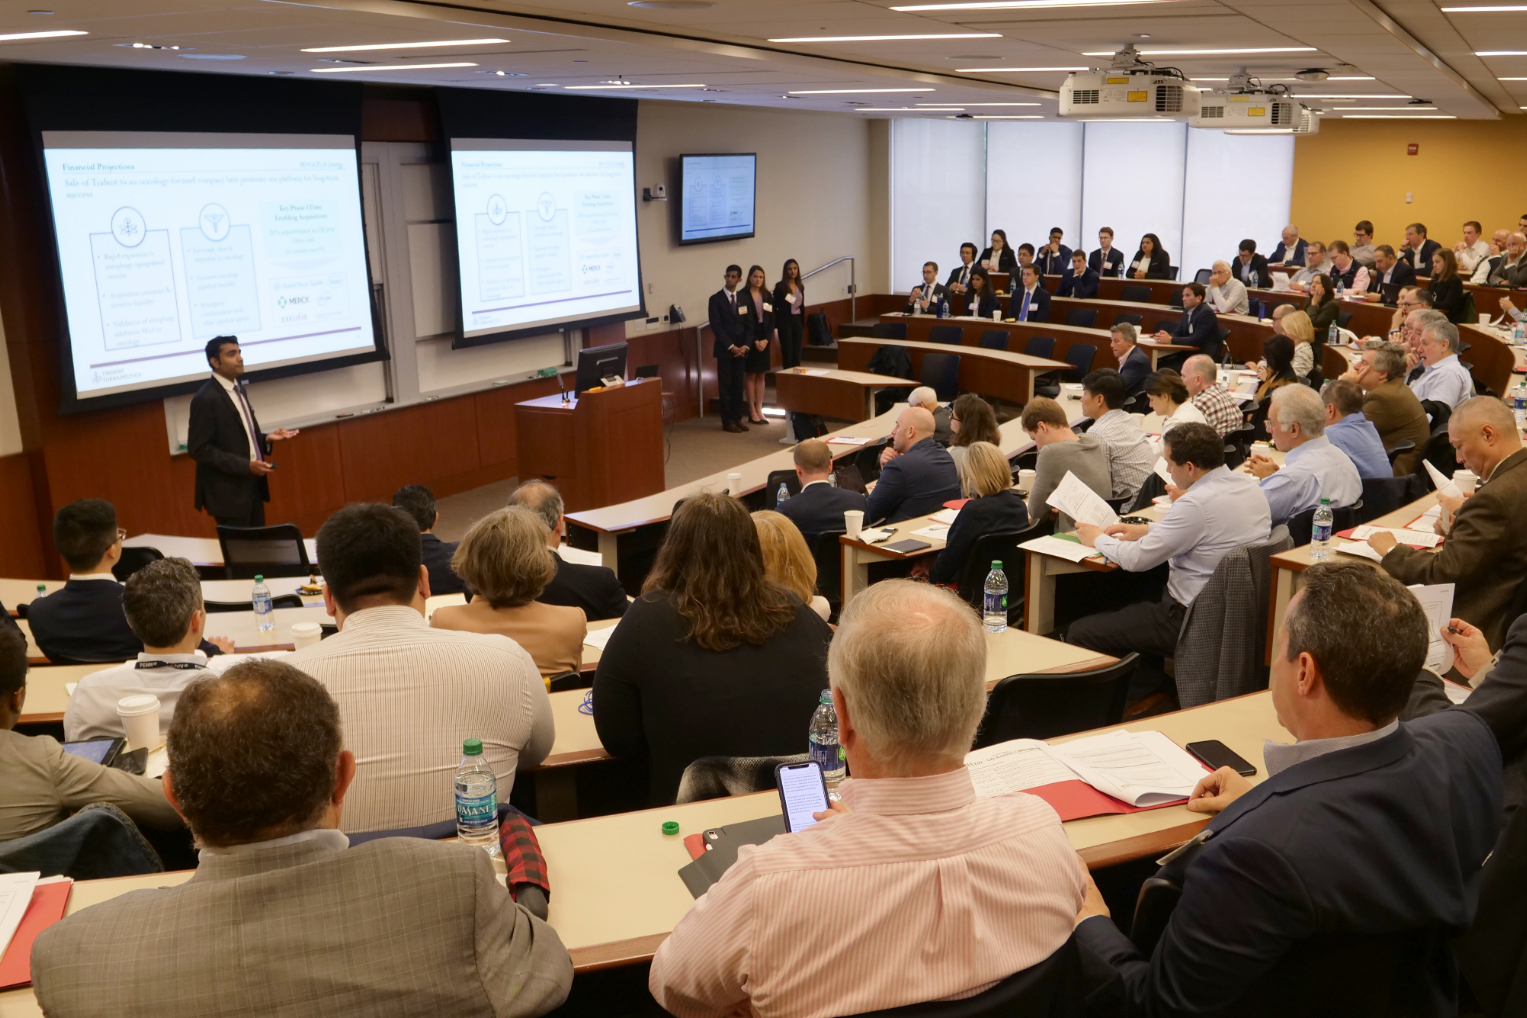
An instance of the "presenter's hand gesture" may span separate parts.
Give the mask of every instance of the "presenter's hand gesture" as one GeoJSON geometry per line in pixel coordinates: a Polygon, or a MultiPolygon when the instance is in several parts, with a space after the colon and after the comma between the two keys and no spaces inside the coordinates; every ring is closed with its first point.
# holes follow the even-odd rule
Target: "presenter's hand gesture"
{"type": "Polygon", "coordinates": [[[273,471],[273,465],[265,461],[255,460],[251,460],[249,464],[249,472],[253,475],[258,477],[267,475],[273,471]]]}
{"type": "Polygon", "coordinates": [[[297,437],[300,433],[300,429],[290,429],[279,428],[265,436],[270,441],[278,441],[285,440],[297,437]]]}

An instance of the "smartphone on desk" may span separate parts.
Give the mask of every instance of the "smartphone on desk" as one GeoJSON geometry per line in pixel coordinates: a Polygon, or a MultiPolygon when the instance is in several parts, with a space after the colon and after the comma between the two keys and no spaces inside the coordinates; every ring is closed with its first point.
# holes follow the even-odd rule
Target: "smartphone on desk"
{"type": "Polygon", "coordinates": [[[1241,776],[1250,777],[1257,773],[1256,767],[1232,751],[1223,743],[1217,740],[1207,740],[1185,744],[1186,751],[1213,770],[1223,767],[1229,767],[1241,776]]]}
{"type": "Polygon", "coordinates": [[[802,830],[816,823],[813,814],[829,809],[828,795],[820,765],[813,760],[800,763],[780,764],[776,767],[776,779],[787,831],[793,832],[802,830]]]}

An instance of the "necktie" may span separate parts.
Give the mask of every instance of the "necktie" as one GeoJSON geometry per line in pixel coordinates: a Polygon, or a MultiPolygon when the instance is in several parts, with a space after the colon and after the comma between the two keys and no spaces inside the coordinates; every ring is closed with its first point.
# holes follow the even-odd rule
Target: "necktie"
{"type": "Polygon", "coordinates": [[[1019,317],[1020,321],[1026,321],[1032,295],[1031,291],[1025,291],[1022,303],[1019,317]]]}
{"type": "Polygon", "coordinates": [[[925,284],[923,291],[923,298],[924,302],[931,302],[932,293],[931,292],[931,284],[925,284]]]}
{"type": "Polygon", "coordinates": [[[263,462],[263,452],[256,428],[254,415],[242,385],[235,383],[234,388],[244,409],[248,424],[250,444],[254,459],[263,462]]]}

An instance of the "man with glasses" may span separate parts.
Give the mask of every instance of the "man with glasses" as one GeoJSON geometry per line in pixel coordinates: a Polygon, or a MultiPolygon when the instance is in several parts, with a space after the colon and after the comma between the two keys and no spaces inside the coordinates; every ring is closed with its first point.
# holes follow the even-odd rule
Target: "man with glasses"
{"type": "Polygon", "coordinates": [[[1362,220],[1357,223],[1354,229],[1354,238],[1350,252],[1354,259],[1369,269],[1373,269],[1376,264],[1376,249],[1373,244],[1373,226],[1370,220],[1362,220]]]}
{"type": "Polygon", "coordinates": [[[1388,337],[1390,341],[1404,346],[1407,369],[1406,384],[1410,383],[1425,370],[1422,361],[1421,340],[1424,323],[1422,315],[1431,309],[1425,299],[1424,290],[1402,290],[1396,317],[1402,323],[1396,328],[1392,328],[1388,337]]]}

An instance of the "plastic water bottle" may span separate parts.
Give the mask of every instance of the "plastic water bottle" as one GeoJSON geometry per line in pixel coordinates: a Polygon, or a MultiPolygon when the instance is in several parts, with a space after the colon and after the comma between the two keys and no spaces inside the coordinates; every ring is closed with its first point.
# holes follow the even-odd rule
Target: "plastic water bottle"
{"type": "Polygon", "coordinates": [[[483,848],[491,857],[499,854],[496,777],[482,755],[482,742],[476,738],[464,740],[463,757],[455,774],[454,781],[458,836],[458,842],[483,848]]]}
{"type": "Polygon", "coordinates": [[[1334,347],[1339,345],[1340,332],[1337,324],[1334,320],[1329,327],[1328,332],[1328,344],[1334,347]]]}
{"type": "Polygon", "coordinates": [[[1334,519],[1329,498],[1322,497],[1313,517],[1311,549],[1311,558],[1318,560],[1322,560],[1328,557],[1334,519]]]}
{"type": "Polygon", "coordinates": [[[256,628],[262,634],[274,631],[273,606],[272,596],[269,589],[265,583],[263,575],[256,575],[252,595],[253,608],[256,618],[256,628]]]}
{"type": "Polygon", "coordinates": [[[776,498],[776,506],[784,503],[790,496],[786,483],[782,482],[779,487],[776,498]]]}
{"type": "Polygon", "coordinates": [[[809,730],[809,758],[820,766],[829,793],[835,795],[838,786],[846,776],[846,757],[839,742],[838,721],[830,689],[821,692],[819,705],[811,720],[809,730]]]}
{"type": "Polygon", "coordinates": [[[984,584],[984,597],[983,620],[986,630],[993,633],[999,633],[1006,630],[1008,621],[1008,601],[1009,585],[1000,560],[994,560],[984,584]]]}
{"type": "Polygon", "coordinates": [[[1513,329],[1513,343],[1517,345],[1522,345],[1527,342],[1527,322],[1520,320],[1516,320],[1513,329]]]}

